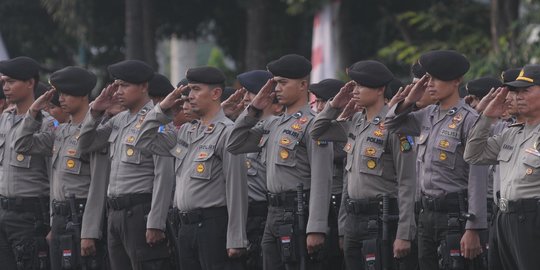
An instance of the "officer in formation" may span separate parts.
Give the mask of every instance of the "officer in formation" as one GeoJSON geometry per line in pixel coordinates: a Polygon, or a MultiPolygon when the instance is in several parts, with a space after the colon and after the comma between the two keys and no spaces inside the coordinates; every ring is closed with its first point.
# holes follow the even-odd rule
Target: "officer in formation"
{"type": "Polygon", "coordinates": [[[419,269],[487,269],[485,240],[483,236],[490,216],[489,269],[534,269],[538,263],[534,253],[539,200],[535,182],[539,146],[538,92],[540,83],[540,65],[504,71],[501,82],[493,78],[479,78],[466,84],[469,96],[461,100],[458,89],[470,64],[459,52],[444,50],[424,53],[412,67],[413,84],[403,86],[382,63],[370,60],[357,62],[347,69],[349,83],[331,79],[308,85],[311,63],[300,55],[286,55],[268,64],[267,70],[253,70],[238,75],[239,91],[224,88],[225,76],[219,69],[208,67],[191,68],[175,90],[168,79],[140,61],[128,60],[109,66],[108,70],[113,80],[90,105],[88,97],[97,80],[89,70],[69,66],[50,75],[50,87],[39,83],[39,64],[26,56],[0,62],[0,73],[7,104],[0,120],[0,263],[9,269],[171,269],[171,256],[179,269],[330,269],[341,268],[340,235],[343,239],[346,269],[415,269],[414,241],[418,242],[419,269]],[[167,218],[179,219],[174,235],[165,230],[167,218]],[[317,115],[308,105],[308,91],[315,95],[317,115]],[[420,216],[415,222],[415,200],[420,216]],[[495,211],[486,211],[493,203],[495,211]]]}

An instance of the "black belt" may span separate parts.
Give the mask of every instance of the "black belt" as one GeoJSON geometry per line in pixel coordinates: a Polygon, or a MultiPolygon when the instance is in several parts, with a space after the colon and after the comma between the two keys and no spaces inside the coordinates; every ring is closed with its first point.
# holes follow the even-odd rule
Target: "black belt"
{"type": "MultiPolygon", "coordinates": [[[[356,200],[352,199],[348,199],[345,206],[348,214],[359,215],[377,215],[382,214],[382,199],[378,198],[373,199],[358,199],[356,200]]],[[[395,198],[390,198],[389,203],[389,214],[393,215],[399,213],[397,199],[395,198]]]]}
{"type": "MultiPolygon", "coordinates": [[[[267,197],[268,205],[274,207],[287,208],[291,208],[296,209],[297,207],[297,192],[293,191],[289,191],[291,192],[273,193],[267,193],[267,197]]],[[[304,201],[309,204],[309,190],[305,190],[304,193],[304,201]]]]}
{"type": "MultiPolygon", "coordinates": [[[[52,211],[54,215],[66,216],[70,216],[71,214],[71,209],[70,202],[69,200],[65,201],[59,201],[53,200],[52,205],[52,211]]],[[[81,198],[79,199],[75,199],[75,210],[80,213],[83,213],[86,205],[86,198],[81,198]]]]}
{"type": "Polygon", "coordinates": [[[108,207],[114,210],[120,210],[127,209],[140,204],[151,203],[152,199],[152,194],[150,193],[144,193],[140,194],[133,194],[125,195],[118,197],[111,197],[107,199],[107,201],[108,207]]]}
{"type": "MultiPolygon", "coordinates": [[[[429,195],[422,194],[421,199],[422,209],[437,212],[456,213],[460,213],[459,200],[459,196],[457,192],[453,193],[449,193],[443,196],[438,197],[434,197],[429,195]]],[[[467,192],[463,192],[463,197],[465,201],[463,203],[466,209],[462,209],[466,212],[468,207],[467,198],[467,192]]]]}
{"type": "Polygon", "coordinates": [[[265,201],[254,201],[248,203],[248,217],[256,217],[254,216],[261,217],[266,217],[268,212],[268,203],[265,201]]]}
{"type": "Polygon", "coordinates": [[[5,210],[11,211],[24,212],[32,212],[41,211],[42,207],[48,210],[49,204],[49,198],[47,197],[40,198],[36,197],[22,197],[8,198],[0,195],[0,207],[5,210]],[[46,206],[42,206],[43,203],[46,206]]]}
{"type": "Polygon", "coordinates": [[[182,225],[196,224],[202,222],[207,219],[224,216],[228,215],[227,209],[224,205],[223,207],[216,207],[200,209],[189,211],[178,211],[179,218],[182,225]]]}
{"type": "Polygon", "coordinates": [[[540,203],[540,199],[521,199],[513,201],[510,201],[503,198],[502,198],[500,199],[499,200],[499,208],[500,212],[504,213],[527,212],[533,212],[537,210],[539,206],[540,203]]]}

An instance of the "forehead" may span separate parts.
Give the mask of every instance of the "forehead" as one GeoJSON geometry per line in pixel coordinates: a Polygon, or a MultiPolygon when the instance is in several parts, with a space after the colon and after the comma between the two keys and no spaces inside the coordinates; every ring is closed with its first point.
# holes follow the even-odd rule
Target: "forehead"
{"type": "Polygon", "coordinates": [[[208,87],[208,85],[207,84],[199,83],[188,83],[188,86],[193,89],[194,87],[195,89],[200,88],[198,89],[208,87]]]}
{"type": "Polygon", "coordinates": [[[16,79],[10,77],[5,75],[1,75],[0,78],[2,81],[16,81],[16,79]]]}

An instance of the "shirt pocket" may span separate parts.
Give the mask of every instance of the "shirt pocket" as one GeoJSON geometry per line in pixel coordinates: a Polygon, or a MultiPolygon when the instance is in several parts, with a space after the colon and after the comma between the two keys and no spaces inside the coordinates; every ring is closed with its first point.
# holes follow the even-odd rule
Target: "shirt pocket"
{"type": "Polygon", "coordinates": [[[115,150],[115,143],[117,139],[119,132],[119,130],[114,128],[110,135],[108,139],[109,145],[109,157],[112,158],[114,154],[115,150]]]}
{"type": "Polygon", "coordinates": [[[32,157],[30,155],[26,155],[19,153],[14,152],[16,151],[12,151],[12,153],[10,161],[10,165],[15,167],[24,168],[30,168],[31,160],[32,157]]]}
{"type": "Polygon", "coordinates": [[[384,151],[383,147],[369,146],[365,146],[362,150],[360,157],[359,171],[362,173],[373,175],[381,176],[383,172],[383,168],[382,155],[384,151]]]}
{"type": "Polygon", "coordinates": [[[184,147],[179,144],[177,144],[174,148],[170,150],[171,155],[175,157],[175,172],[178,172],[178,170],[182,164],[185,157],[186,157],[188,150],[187,152],[187,148],[184,147]]]}
{"type": "MultiPolygon", "coordinates": [[[[259,142],[258,147],[262,149],[263,148],[266,146],[268,140],[269,134],[263,134],[259,142]]],[[[262,164],[265,164],[266,160],[266,155],[260,155],[260,159],[262,164]]]]}
{"type": "Polygon", "coordinates": [[[523,158],[523,161],[525,169],[524,174],[524,180],[527,181],[537,181],[540,177],[540,157],[537,156],[533,154],[528,153],[527,152],[523,158]]]}
{"type": "Polygon", "coordinates": [[[296,161],[296,155],[298,142],[296,139],[292,139],[288,137],[283,137],[285,138],[280,139],[277,155],[276,164],[281,166],[290,167],[295,167],[297,162],[296,161]]]}
{"type": "Polygon", "coordinates": [[[346,161],[345,169],[350,172],[354,161],[354,154],[353,156],[355,144],[355,140],[351,138],[349,138],[343,149],[346,153],[347,154],[346,161]]]}
{"type": "Polygon", "coordinates": [[[207,152],[202,151],[198,153],[194,160],[192,164],[193,166],[191,173],[191,178],[201,180],[207,180],[205,181],[211,180],[213,167],[213,160],[215,159],[214,154],[214,150],[207,152]]]}
{"type": "Polygon", "coordinates": [[[429,133],[427,132],[423,132],[418,139],[416,143],[417,143],[417,161],[422,162],[424,162],[424,157],[426,152],[427,144],[427,140],[429,136],[429,133]]]}
{"type": "Polygon", "coordinates": [[[435,143],[433,157],[433,162],[438,165],[454,170],[457,156],[456,150],[461,143],[460,139],[443,137],[438,139],[435,143]]]}
{"type": "Polygon", "coordinates": [[[121,153],[121,161],[125,163],[131,164],[135,164],[137,165],[141,163],[141,151],[138,149],[130,145],[125,144],[123,148],[123,153],[121,153]]]}
{"type": "MultiPolygon", "coordinates": [[[[245,164],[247,169],[247,175],[250,176],[256,176],[258,173],[257,169],[253,166],[254,162],[257,162],[254,159],[250,158],[246,158],[245,164]]],[[[248,155],[251,154],[250,152],[248,155]]]]}
{"type": "Polygon", "coordinates": [[[513,152],[514,151],[507,150],[504,150],[500,151],[497,157],[497,161],[502,162],[507,162],[511,159],[513,152]]]}

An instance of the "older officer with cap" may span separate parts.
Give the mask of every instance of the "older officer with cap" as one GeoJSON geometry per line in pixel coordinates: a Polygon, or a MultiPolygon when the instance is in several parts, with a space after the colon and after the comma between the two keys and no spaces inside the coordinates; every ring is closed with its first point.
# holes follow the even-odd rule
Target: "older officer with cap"
{"type": "Polygon", "coordinates": [[[245,160],[244,155],[231,155],[225,147],[234,123],[226,117],[221,107],[220,102],[225,76],[221,70],[211,67],[190,68],[185,75],[190,84],[173,91],[149,113],[142,125],[142,134],[136,141],[136,146],[161,155],[175,156],[176,182],[177,187],[174,198],[181,223],[179,230],[179,261],[181,269],[225,269],[233,263],[228,257],[235,258],[242,254],[248,243],[245,229],[247,212],[247,186],[245,160]],[[191,89],[188,100],[194,113],[200,118],[181,127],[179,131],[161,130],[160,126],[172,121],[171,108],[182,102],[182,93],[187,87],[191,89]]]}
{"type": "Polygon", "coordinates": [[[172,159],[154,155],[149,152],[135,148],[135,140],[139,135],[144,118],[154,105],[148,95],[148,83],[154,76],[153,70],[146,63],[136,60],[127,60],[108,66],[109,73],[117,80],[105,89],[95,100],[81,127],[78,149],[82,154],[100,150],[108,145],[111,162],[111,168],[107,193],[108,215],[107,239],[110,261],[112,269],[168,269],[169,252],[164,233],[166,218],[171,199],[173,164],[172,159]],[[113,94],[117,96],[119,102],[128,109],[118,114],[99,127],[105,110],[112,105],[113,94]]]}
{"type": "MultiPolygon", "coordinates": [[[[344,149],[347,153],[347,163],[345,167],[349,175],[343,190],[346,198],[343,202],[347,212],[344,243],[345,260],[348,269],[366,269],[370,262],[369,256],[376,256],[375,259],[384,266],[389,267],[396,262],[390,261],[382,261],[385,255],[381,254],[371,254],[367,246],[363,246],[363,242],[373,236],[368,228],[371,218],[377,222],[382,214],[379,205],[383,196],[389,196],[390,215],[399,215],[398,223],[390,225],[389,233],[396,240],[382,244],[389,245],[381,250],[388,252],[393,245],[393,254],[395,258],[404,258],[410,252],[410,242],[414,237],[415,232],[414,211],[415,175],[413,153],[410,139],[402,135],[390,134],[382,123],[388,109],[385,105],[384,93],[387,85],[393,78],[393,74],[380,62],[368,60],[355,63],[347,72],[353,80],[346,84],[335,97],[316,118],[311,133],[315,139],[347,142],[344,149]],[[350,121],[334,121],[351,100],[365,109],[363,112],[355,114],[350,121]]],[[[380,237],[376,231],[374,238],[380,237]]]]}
{"type": "Polygon", "coordinates": [[[537,245],[540,241],[540,236],[538,232],[538,219],[540,208],[540,185],[538,180],[540,176],[539,130],[540,126],[540,65],[526,65],[521,71],[516,80],[505,84],[513,91],[517,91],[517,104],[519,112],[527,119],[525,123],[508,128],[498,135],[490,136],[490,128],[493,122],[504,113],[505,108],[504,104],[508,91],[507,87],[497,89],[496,96],[486,108],[475,126],[471,131],[464,154],[465,160],[473,164],[499,164],[500,186],[499,212],[495,219],[495,231],[498,243],[496,251],[502,265],[502,269],[537,269],[540,264],[540,258],[537,251],[537,245]]]}
{"type": "Polygon", "coordinates": [[[308,105],[308,77],[311,70],[311,64],[304,56],[289,54],[269,63],[267,67],[274,77],[265,85],[237,120],[227,149],[233,153],[244,153],[257,152],[264,148],[266,152],[268,201],[269,207],[267,221],[262,242],[264,269],[283,269],[285,263],[290,270],[299,267],[301,259],[305,259],[305,250],[291,251],[296,249],[296,245],[307,246],[307,252],[313,254],[323,246],[328,227],[328,214],[330,201],[332,174],[333,150],[331,143],[314,141],[308,133],[314,114],[308,105]],[[307,236],[298,233],[294,215],[298,207],[296,200],[297,196],[297,186],[301,182],[306,192],[304,197],[309,205],[309,213],[306,230],[307,236]],[[273,103],[275,97],[287,109],[283,115],[266,119],[262,127],[257,125],[262,116],[263,110],[273,103]]]}
{"type": "MultiPolygon", "coordinates": [[[[34,92],[39,79],[39,64],[33,59],[26,57],[19,57],[0,62],[0,68],[1,78],[4,83],[3,89],[8,102],[15,104],[15,107],[2,114],[0,118],[0,158],[1,162],[0,185],[0,261],[5,269],[40,269],[49,265],[45,236],[48,231],[49,207],[49,190],[48,169],[49,159],[41,155],[36,155],[20,153],[14,149],[15,135],[15,130],[22,122],[23,118],[34,100],[34,92]]],[[[42,123],[39,128],[42,132],[52,132],[55,127],[51,117],[44,113],[42,123]]]]}
{"type": "MultiPolygon", "coordinates": [[[[268,210],[266,194],[267,194],[266,181],[266,152],[262,148],[260,152],[246,153],[246,160],[248,188],[248,214],[246,230],[249,242],[247,265],[247,269],[263,269],[263,255],[261,245],[268,210]]],[[[238,75],[237,79],[242,88],[246,90],[243,101],[247,106],[269,79],[273,77],[270,72],[262,70],[253,70],[238,75]]],[[[266,118],[276,115],[281,113],[282,106],[278,104],[273,104],[265,109],[263,113],[262,120],[257,125],[262,127],[266,118]]]]}
{"type": "MultiPolygon", "coordinates": [[[[487,229],[486,206],[486,187],[487,171],[483,168],[469,165],[463,160],[462,156],[469,131],[478,117],[477,112],[459,98],[458,88],[463,76],[469,69],[469,62],[463,55],[455,51],[442,50],[427,52],[420,57],[419,62],[428,73],[413,86],[408,88],[405,99],[391,108],[387,115],[386,126],[391,131],[416,136],[420,136],[417,141],[418,147],[417,157],[419,182],[421,189],[422,210],[419,217],[418,228],[419,263],[421,269],[437,269],[439,265],[438,252],[439,245],[454,244],[461,238],[460,244],[450,248],[459,250],[465,259],[474,259],[483,251],[480,243],[479,230],[487,229]],[[432,99],[438,100],[438,104],[414,111],[415,102],[419,100],[427,90],[432,99]],[[462,220],[467,210],[470,214],[468,220],[462,220]],[[449,217],[457,216],[456,222],[450,222],[449,217]],[[464,229],[463,237],[459,236],[464,229]]],[[[459,260],[453,256],[441,251],[442,263],[446,264],[451,260],[459,260]]]]}
{"type": "MultiPolygon", "coordinates": [[[[33,103],[20,126],[16,130],[15,150],[25,154],[52,156],[51,164],[52,168],[50,179],[51,184],[52,216],[50,239],[51,269],[68,268],[77,269],[91,266],[80,260],[80,247],[81,227],[80,223],[85,207],[91,184],[89,158],[89,154],[81,154],[77,151],[78,137],[80,129],[80,125],[88,111],[88,95],[95,86],[97,79],[93,73],[78,67],[67,67],[52,74],[49,80],[53,90],[48,91],[33,103]],[[46,107],[57,91],[61,94],[59,98],[64,109],[70,118],[69,122],[62,124],[52,132],[40,132],[43,118],[41,111],[46,107]],[[69,228],[68,224],[70,222],[79,228],[69,228]],[[76,208],[72,210],[71,203],[76,208]]],[[[102,209],[88,208],[88,212],[96,211],[98,219],[84,220],[83,225],[90,234],[83,237],[94,239],[99,239],[102,209]]],[[[103,205],[103,199],[98,203],[103,205]]]]}

